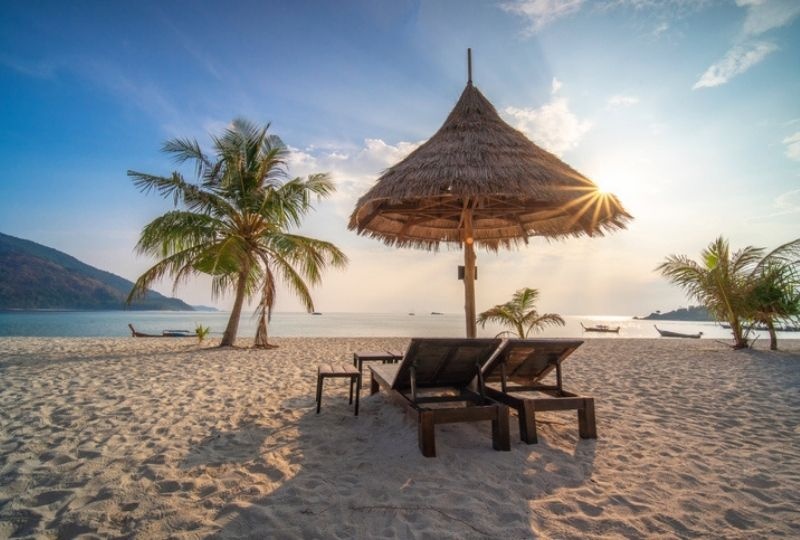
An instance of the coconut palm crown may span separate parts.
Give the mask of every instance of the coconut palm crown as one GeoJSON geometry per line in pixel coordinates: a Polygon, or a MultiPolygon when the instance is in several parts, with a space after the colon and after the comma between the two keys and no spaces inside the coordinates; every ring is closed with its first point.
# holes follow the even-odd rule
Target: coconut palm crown
{"type": "Polygon", "coordinates": [[[657,268],[669,281],[683,288],[687,294],[702,303],[717,320],[726,321],[730,324],[734,339],[734,348],[739,349],[748,347],[744,326],[748,311],[748,301],[749,275],[752,268],[760,261],[764,249],[748,246],[732,254],[728,241],[720,236],[701,252],[701,262],[697,262],[684,255],[670,255],[657,268]]]}
{"type": "MultiPolygon", "coordinates": [[[[727,239],[720,236],[701,252],[701,261],[697,262],[684,255],[671,255],[656,269],[672,282],[680,286],[692,297],[702,303],[717,320],[726,321],[730,324],[734,339],[734,348],[739,349],[748,347],[747,333],[753,322],[763,322],[771,326],[777,317],[791,318],[798,315],[791,295],[797,295],[798,280],[797,273],[800,239],[785,244],[764,256],[764,249],[749,246],[732,253],[727,239]]],[[[771,331],[772,345],[776,347],[775,333],[771,331]]]]}
{"type": "Polygon", "coordinates": [[[551,313],[539,314],[535,308],[539,293],[537,289],[529,288],[522,288],[515,292],[510,301],[493,307],[479,314],[477,321],[483,329],[488,321],[513,328],[513,330],[499,333],[496,337],[507,336],[514,336],[525,339],[532,333],[539,332],[549,325],[556,326],[564,326],[565,322],[561,315],[551,313]]]}
{"type": "Polygon", "coordinates": [[[267,346],[267,325],[275,300],[277,278],[281,278],[311,312],[315,309],[308,285],[320,283],[322,272],[327,266],[342,267],[346,265],[347,257],[332,243],[292,233],[312,207],[312,199],[329,196],[336,189],[327,174],[312,174],[305,178],[289,178],[286,166],[288,150],[278,137],[268,134],[269,125],[262,127],[238,118],[218,137],[212,137],[214,155],[206,155],[194,139],[174,139],[166,142],[162,148],[180,164],[190,162],[195,166],[196,182],[187,181],[180,172],[159,176],[133,171],[127,171],[137,188],[146,193],[155,191],[165,198],[171,198],[176,209],[161,215],[145,226],[136,247],[137,252],[161,259],[138,278],[128,300],[143,294],[150,285],[166,276],[174,277],[174,288],[193,275],[206,274],[212,276],[212,293],[215,298],[230,290],[235,290],[235,301],[220,346],[234,345],[243,302],[259,293],[259,327],[255,346],[267,346]]]}
{"type": "Polygon", "coordinates": [[[757,265],[751,273],[753,282],[750,294],[752,318],[755,322],[766,326],[770,339],[770,350],[777,350],[776,321],[796,324],[800,319],[800,238],[777,248],[765,256],[757,265]]]}

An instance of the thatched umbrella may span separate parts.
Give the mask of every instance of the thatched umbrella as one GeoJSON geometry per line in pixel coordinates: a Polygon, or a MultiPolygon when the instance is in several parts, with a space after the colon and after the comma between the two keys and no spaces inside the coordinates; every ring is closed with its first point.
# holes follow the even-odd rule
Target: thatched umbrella
{"type": "Polygon", "coordinates": [[[572,236],[601,236],[606,232],[625,228],[625,223],[631,218],[614,195],[602,192],[593,182],[550,153],[540,148],[502,120],[493,106],[471,82],[471,54],[468,50],[469,80],[459,100],[441,127],[432,137],[403,160],[385,171],[370,190],[359,199],[350,219],[348,228],[366,236],[377,238],[390,245],[437,249],[442,242],[461,244],[464,250],[464,273],[467,338],[476,336],[476,317],[474,295],[475,265],[474,245],[493,251],[527,242],[530,235],[557,239],[572,236]]]}

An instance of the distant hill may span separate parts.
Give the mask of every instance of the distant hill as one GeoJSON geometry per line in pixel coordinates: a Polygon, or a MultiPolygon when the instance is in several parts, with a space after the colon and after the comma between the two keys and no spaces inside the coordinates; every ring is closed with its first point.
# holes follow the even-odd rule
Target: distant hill
{"type": "Polygon", "coordinates": [[[176,298],[169,298],[154,291],[148,291],[144,298],[138,300],[128,307],[123,304],[134,284],[119,276],[90,266],[67,254],[40,244],[0,233],[0,310],[117,310],[122,309],[145,310],[169,310],[194,311],[191,306],[176,298]]]}
{"type": "Polygon", "coordinates": [[[714,319],[704,307],[700,306],[690,306],[687,308],[680,308],[676,310],[663,313],[659,311],[654,312],[644,317],[634,317],[635,319],[646,320],[666,320],[689,321],[713,321],[714,319]]]}
{"type": "Polygon", "coordinates": [[[208,312],[217,312],[220,310],[215,307],[202,305],[193,305],[191,306],[195,311],[208,312]]]}

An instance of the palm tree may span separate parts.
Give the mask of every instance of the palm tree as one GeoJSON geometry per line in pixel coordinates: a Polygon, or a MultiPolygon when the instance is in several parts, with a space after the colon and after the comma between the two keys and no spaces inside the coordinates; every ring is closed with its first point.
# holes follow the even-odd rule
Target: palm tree
{"type": "Polygon", "coordinates": [[[497,337],[504,335],[514,335],[523,339],[528,337],[531,332],[537,332],[543,330],[547,325],[562,326],[566,323],[561,316],[557,314],[548,313],[540,315],[534,307],[539,295],[538,289],[524,288],[516,291],[509,302],[497,305],[479,314],[477,321],[484,329],[487,322],[493,322],[512,327],[514,331],[506,331],[499,333],[497,337]]]}
{"type": "Polygon", "coordinates": [[[720,236],[701,252],[701,262],[697,262],[684,255],[671,255],[656,268],[673,283],[679,285],[692,297],[704,305],[717,320],[725,320],[730,324],[734,337],[734,348],[739,349],[748,347],[744,325],[750,312],[748,296],[751,282],[750,273],[761,259],[763,249],[750,246],[731,254],[728,241],[720,236]]]}
{"type": "Polygon", "coordinates": [[[775,326],[776,320],[790,321],[797,322],[800,318],[800,239],[796,239],[777,248],[764,257],[756,266],[751,273],[753,281],[750,296],[753,321],[766,326],[770,336],[770,350],[777,350],[777,336],[775,326]]]}
{"type": "Polygon", "coordinates": [[[177,163],[193,162],[198,182],[188,182],[179,171],[163,177],[128,170],[136,186],[145,193],[155,190],[164,198],[171,198],[176,208],[155,219],[144,227],[136,247],[138,253],[157,257],[159,261],[138,278],[127,301],[143,294],[150,285],[165,276],[173,276],[175,288],[192,275],[205,274],[212,276],[212,295],[217,297],[231,289],[235,289],[235,300],[220,346],[233,346],[236,336],[244,300],[259,292],[259,333],[255,345],[267,346],[266,325],[274,306],[276,278],[281,278],[301,300],[309,312],[315,310],[308,286],[320,283],[322,271],[328,266],[341,267],[346,265],[347,257],[332,243],[292,233],[291,229],[300,225],[304,216],[312,209],[312,197],[325,198],[336,189],[327,174],[313,174],[305,178],[289,178],[285,162],[288,152],[280,139],[267,133],[269,125],[261,127],[237,118],[221,137],[212,137],[214,156],[204,154],[196,140],[174,139],[164,143],[163,151],[172,155],[177,163]]]}

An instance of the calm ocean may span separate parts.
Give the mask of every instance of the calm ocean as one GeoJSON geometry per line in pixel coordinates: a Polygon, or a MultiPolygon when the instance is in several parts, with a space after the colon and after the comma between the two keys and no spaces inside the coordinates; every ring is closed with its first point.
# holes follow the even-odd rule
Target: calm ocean
{"type": "MultiPolygon", "coordinates": [[[[41,312],[0,312],[0,336],[87,337],[112,337],[129,336],[128,323],[132,323],[139,332],[158,333],[166,329],[193,330],[198,323],[211,328],[212,336],[220,336],[230,315],[226,312],[98,311],[41,312]]],[[[300,313],[274,313],[269,329],[270,336],[295,337],[309,336],[320,337],[458,337],[465,335],[463,314],[418,315],[375,313],[326,313],[319,315],[300,313]]],[[[624,338],[658,338],[652,321],[641,321],[623,316],[565,316],[566,327],[548,327],[539,337],[624,338]],[[587,326],[598,324],[622,327],[619,334],[599,334],[582,332],[581,323],[587,326]]],[[[704,332],[704,338],[727,339],[731,334],[714,322],[657,322],[660,328],[686,333],[704,332]]],[[[239,333],[242,338],[255,336],[256,319],[246,312],[242,316],[239,333]]],[[[478,328],[479,336],[492,337],[503,328],[488,326],[484,329],[478,328]]],[[[781,339],[799,339],[800,333],[779,333],[781,339]]],[[[762,333],[761,339],[766,339],[766,333],[762,333]]]]}

